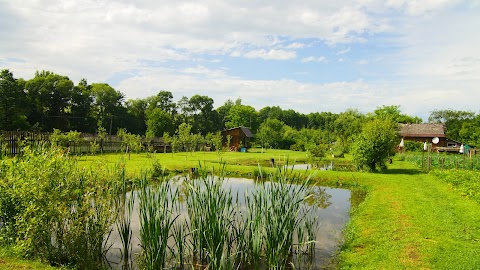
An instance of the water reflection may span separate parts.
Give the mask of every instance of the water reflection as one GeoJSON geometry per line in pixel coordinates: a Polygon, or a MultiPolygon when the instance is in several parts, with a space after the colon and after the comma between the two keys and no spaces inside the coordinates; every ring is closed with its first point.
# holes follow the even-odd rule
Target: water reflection
{"type": "MultiPolygon", "coordinates": [[[[309,210],[309,214],[318,218],[318,229],[316,237],[314,265],[310,269],[319,269],[328,264],[338,248],[341,241],[341,233],[344,226],[349,217],[350,201],[350,191],[346,189],[340,189],[317,186],[311,186],[306,193],[307,198],[304,202],[304,208],[309,210]]],[[[256,189],[257,184],[253,180],[242,178],[226,178],[222,184],[222,188],[231,190],[235,197],[234,201],[238,201],[240,210],[245,210],[245,193],[256,189]]],[[[186,182],[191,181],[184,177],[175,177],[170,181],[172,189],[179,189],[179,201],[182,203],[179,220],[186,219],[185,202],[187,194],[186,189],[186,182]]],[[[112,243],[112,247],[108,255],[108,259],[113,267],[120,268],[119,264],[121,261],[120,252],[122,245],[118,232],[115,229],[109,239],[112,243]]],[[[140,254],[141,250],[139,238],[140,225],[140,221],[138,213],[138,200],[135,200],[134,210],[132,216],[132,223],[131,223],[133,234],[132,240],[133,246],[133,254],[140,254]]],[[[137,191],[127,194],[127,197],[133,196],[138,197],[137,191]]],[[[173,239],[168,243],[173,245],[173,239]]]]}

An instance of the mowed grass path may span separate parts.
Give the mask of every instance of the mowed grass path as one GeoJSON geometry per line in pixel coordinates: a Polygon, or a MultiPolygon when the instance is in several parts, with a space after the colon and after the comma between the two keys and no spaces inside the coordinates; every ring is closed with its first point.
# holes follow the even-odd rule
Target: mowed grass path
{"type": "MultiPolygon", "coordinates": [[[[338,258],[340,269],[480,269],[480,204],[462,196],[449,185],[433,176],[420,171],[411,163],[396,160],[389,168],[388,173],[363,173],[318,171],[312,176],[320,184],[334,186],[346,186],[368,191],[364,201],[352,209],[352,215],[345,231],[345,243],[338,258]]],[[[269,150],[265,153],[256,152],[246,153],[223,153],[219,155],[214,152],[207,153],[199,152],[194,153],[156,154],[154,158],[165,168],[174,172],[185,171],[189,168],[198,167],[199,162],[206,166],[219,166],[222,159],[227,163],[227,171],[233,175],[249,176],[258,167],[258,163],[267,166],[271,157],[283,163],[288,157],[291,162],[305,163],[306,153],[298,152],[269,150]]],[[[79,165],[87,167],[105,164],[112,169],[123,155],[117,154],[103,155],[78,157],[79,165]]],[[[144,153],[124,157],[126,169],[133,174],[152,167],[153,159],[144,153]]],[[[4,267],[8,259],[2,260],[0,255],[0,269],[12,269],[4,267]]]]}
{"type": "MultiPolygon", "coordinates": [[[[480,205],[472,200],[463,197],[448,185],[431,175],[422,173],[410,164],[402,162],[397,162],[391,165],[387,174],[379,174],[357,173],[351,175],[359,185],[368,187],[369,191],[365,201],[354,210],[346,231],[346,243],[340,255],[340,268],[345,269],[480,269],[480,205]]],[[[346,173],[324,172],[330,176],[321,178],[338,178],[347,177],[346,173]]]]}

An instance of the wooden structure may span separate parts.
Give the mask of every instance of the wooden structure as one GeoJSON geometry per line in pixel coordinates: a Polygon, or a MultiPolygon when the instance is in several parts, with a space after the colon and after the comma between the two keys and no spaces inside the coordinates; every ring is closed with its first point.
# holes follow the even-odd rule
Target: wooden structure
{"type": "Polygon", "coordinates": [[[222,131],[223,141],[224,148],[225,147],[229,147],[231,151],[237,151],[242,149],[240,148],[246,148],[249,146],[250,140],[253,136],[253,135],[249,128],[243,127],[235,127],[237,128],[233,128],[226,130],[222,131]],[[227,146],[228,142],[227,136],[231,136],[230,144],[228,145],[227,146]]]}
{"type": "MultiPolygon", "coordinates": [[[[46,143],[49,144],[52,133],[47,132],[27,131],[0,131],[0,151],[2,151],[2,155],[13,156],[20,154],[23,146],[29,146],[33,148],[46,143]]],[[[79,140],[76,142],[68,142],[64,147],[69,148],[69,153],[76,154],[91,153],[93,149],[92,145],[93,141],[97,143],[98,152],[117,152],[123,150],[122,141],[116,136],[107,136],[104,140],[95,134],[90,134],[82,133],[79,140]]]]}
{"type": "Polygon", "coordinates": [[[438,123],[426,123],[422,124],[400,124],[400,136],[406,141],[426,142],[432,145],[432,150],[439,152],[458,152],[462,143],[447,138],[445,134],[445,125],[438,123]],[[438,138],[438,143],[433,143],[434,138],[438,138]]]}
{"type": "Polygon", "coordinates": [[[2,155],[6,155],[11,156],[19,154],[21,150],[21,145],[29,145],[33,147],[42,143],[49,141],[50,133],[45,132],[27,131],[0,131],[0,151],[3,151],[2,155]]]}
{"type": "Polygon", "coordinates": [[[437,147],[447,147],[447,142],[448,140],[445,135],[445,128],[444,124],[432,123],[425,123],[423,124],[400,124],[400,130],[399,132],[401,137],[406,141],[415,141],[425,143],[423,142],[431,143],[434,150],[437,147]],[[438,143],[435,144],[431,142],[434,138],[438,138],[438,143]]]}

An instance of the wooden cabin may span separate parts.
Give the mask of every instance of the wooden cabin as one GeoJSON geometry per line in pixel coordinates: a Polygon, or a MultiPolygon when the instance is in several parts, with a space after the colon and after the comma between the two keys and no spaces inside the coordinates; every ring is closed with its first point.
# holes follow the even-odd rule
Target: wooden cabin
{"type": "Polygon", "coordinates": [[[223,143],[224,147],[228,147],[231,151],[240,151],[242,147],[243,148],[247,148],[249,146],[250,140],[253,136],[253,135],[249,128],[245,127],[235,127],[237,128],[233,128],[226,130],[222,131],[223,141],[223,143]],[[228,145],[227,146],[228,142],[227,136],[231,135],[229,136],[231,136],[230,144],[228,145]]]}
{"type": "Polygon", "coordinates": [[[432,149],[435,149],[437,147],[447,147],[447,139],[445,133],[445,125],[437,123],[425,123],[421,124],[400,124],[400,129],[399,133],[402,138],[406,141],[415,141],[424,143],[425,142],[432,144],[432,149]],[[432,143],[435,141],[434,138],[438,138],[438,143],[432,143]]]}
{"type": "Polygon", "coordinates": [[[421,124],[400,124],[400,136],[406,141],[415,141],[424,143],[425,142],[432,145],[432,150],[439,152],[458,152],[462,143],[447,138],[445,134],[445,125],[440,123],[425,123],[421,124]],[[433,143],[437,140],[434,138],[438,138],[438,143],[433,143]]]}

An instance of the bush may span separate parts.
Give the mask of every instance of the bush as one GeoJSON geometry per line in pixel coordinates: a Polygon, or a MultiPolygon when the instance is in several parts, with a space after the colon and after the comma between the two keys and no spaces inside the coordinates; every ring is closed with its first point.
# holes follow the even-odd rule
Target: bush
{"type": "Polygon", "coordinates": [[[375,171],[377,168],[383,171],[386,170],[386,162],[390,156],[394,154],[394,150],[397,143],[398,134],[396,130],[396,124],[388,120],[374,119],[374,120],[365,124],[362,131],[356,138],[353,148],[354,159],[357,165],[361,169],[366,169],[370,171],[375,171]]]}
{"type": "Polygon", "coordinates": [[[422,142],[410,141],[405,141],[404,143],[405,151],[414,152],[422,151],[423,149],[423,144],[422,142]]]}
{"type": "Polygon", "coordinates": [[[0,173],[0,220],[3,224],[0,229],[1,239],[15,245],[25,256],[38,257],[54,265],[66,265],[75,266],[81,269],[97,269],[102,267],[102,260],[108,248],[104,246],[104,238],[109,232],[115,217],[112,213],[117,213],[112,203],[115,196],[115,178],[103,171],[89,172],[78,168],[74,160],[70,158],[60,149],[55,147],[49,148],[43,146],[35,150],[26,147],[20,157],[16,157],[9,165],[1,164],[0,173]]]}

